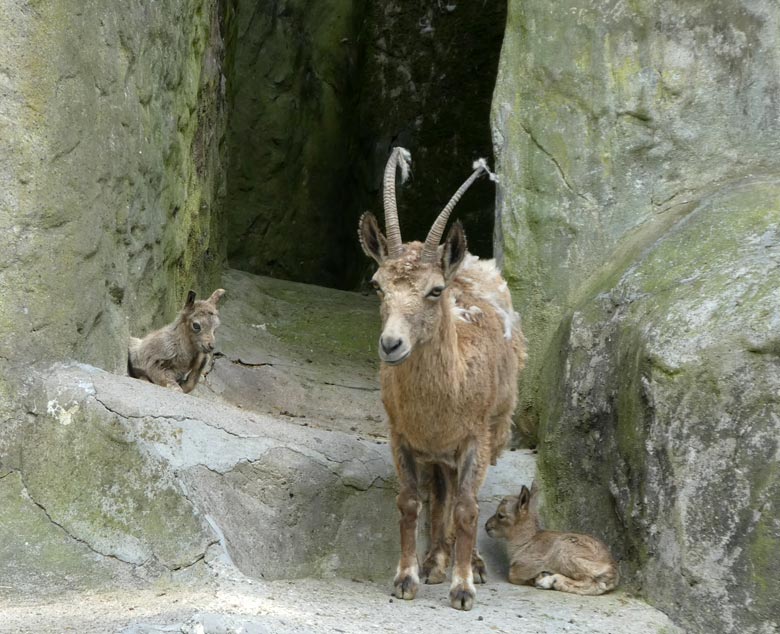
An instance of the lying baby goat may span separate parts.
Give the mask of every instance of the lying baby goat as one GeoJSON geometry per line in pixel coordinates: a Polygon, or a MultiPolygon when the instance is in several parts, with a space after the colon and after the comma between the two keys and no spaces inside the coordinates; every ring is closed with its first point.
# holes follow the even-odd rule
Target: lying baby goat
{"type": "Polygon", "coordinates": [[[507,496],[501,501],[496,513],[486,522],[486,531],[490,537],[507,539],[510,558],[509,582],[516,584],[534,584],[538,588],[551,589],[583,595],[599,595],[616,588],[619,578],[617,566],[606,545],[596,538],[582,534],[541,530],[536,509],[532,502],[536,492],[534,483],[531,491],[524,485],[519,496],[507,496]]]}
{"type": "Polygon", "coordinates": [[[195,300],[196,295],[194,291],[189,292],[185,305],[178,315],[175,321],[147,335],[142,340],[131,336],[128,351],[128,374],[132,377],[146,380],[153,383],[187,393],[191,392],[197,384],[214,348],[215,342],[215,331],[220,323],[217,306],[218,301],[226,292],[222,289],[216,289],[207,300],[195,300]]]}

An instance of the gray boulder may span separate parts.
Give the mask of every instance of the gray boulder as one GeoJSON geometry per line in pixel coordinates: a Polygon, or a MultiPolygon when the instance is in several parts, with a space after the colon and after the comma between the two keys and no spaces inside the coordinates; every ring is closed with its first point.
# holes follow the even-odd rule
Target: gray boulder
{"type": "Polygon", "coordinates": [[[768,632],[780,624],[780,601],[775,590],[780,580],[777,543],[780,538],[780,480],[777,476],[780,429],[780,374],[778,364],[780,285],[780,182],[746,184],[703,200],[695,212],[651,248],[622,277],[616,285],[580,306],[559,333],[565,362],[547,394],[555,404],[543,422],[540,470],[547,485],[549,515],[557,522],[594,528],[607,535],[648,598],[697,632],[768,632]]]}
{"type": "Polygon", "coordinates": [[[771,2],[650,3],[551,3],[511,1],[493,108],[493,125],[501,183],[498,210],[500,253],[530,343],[529,364],[521,384],[520,426],[527,442],[538,443],[547,519],[552,526],[588,530],[604,537],[622,559],[625,581],[693,632],[771,632],[779,626],[780,604],[776,594],[780,513],[778,466],[778,321],[780,189],[780,105],[775,97],[780,89],[780,10],[771,2]]]}

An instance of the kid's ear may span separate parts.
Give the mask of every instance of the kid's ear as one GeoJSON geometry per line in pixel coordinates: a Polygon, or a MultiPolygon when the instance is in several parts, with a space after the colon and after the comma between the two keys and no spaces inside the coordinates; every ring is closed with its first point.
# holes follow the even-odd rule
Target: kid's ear
{"type": "Polygon", "coordinates": [[[188,293],[186,302],[184,306],[184,308],[192,308],[192,305],[193,307],[196,296],[196,295],[195,291],[191,290],[188,293]]]}
{"type": "Polygon", "coordinates": [[[449,282],[455,275],[467,252],[467,246],[465,234],[461,221],[456,221],[447,235],[442,253],[442,269],[445,281],[449,282]]]}
{"type": "Polygon", "coordinates": [[[529,489],[524,485],[523,485],[520,493],[518,497],[517,508],[517,512],[525,508],[528,508],[531,496],[529,489]]]}
{"type": "Polygon", "coordinates": [[[380,266],[386,258],[388,253],[386,238],[380,231],[376,218],[371,212],[366,212],[360,217],[358,235],[361,246],[365,254],[374,259],[380,266]]]}
{"type": "Polygon", "coordinates": [[[213,292],[209,298],[208,302],[212,303],[213,305],[217,305],[217,304],[226,291],[223,289],[218,289],[213,292]]]}

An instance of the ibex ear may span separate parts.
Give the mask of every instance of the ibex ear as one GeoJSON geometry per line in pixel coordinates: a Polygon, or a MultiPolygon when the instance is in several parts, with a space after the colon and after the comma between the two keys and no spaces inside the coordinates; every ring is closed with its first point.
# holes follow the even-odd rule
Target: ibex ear
{"type": "Polygon", "coordinates": [[[226,291],[223,289],[216,289],[211,295],[207,301],[213,305],[217,305],[217,304],[226,291]]]}
{"type": "Polygon", "coordinates": [[[386,238],[380,231],[376,218],[371,212],[366,212],[360,217],[358,235],[361,246],[365,254],[374,259],[380,266],[386,258],[388,253],[386,238]]]}
{"type": "Polygon", "coordinates": [[[184,306],[185,309],[191,308],[193,307],[196,296],[196,295],[195,291],[191,290],[190,290],[187,295],[187,299],[184,306]]]}
{"type": "Polygon", "coordinates": [[[467,246],[465,234],[461,221],[456,221],[448,233],[443,249],[441,263],[445,281],[449,282],[455,275],[467,252],[467,246]]]}
{"type": "Polygon", "coordinates": [[[518,497],[517,508],[518,512],[523,509],[528,507],[531,498],[531,494],[528,488],[524,484],[518,497]]]}

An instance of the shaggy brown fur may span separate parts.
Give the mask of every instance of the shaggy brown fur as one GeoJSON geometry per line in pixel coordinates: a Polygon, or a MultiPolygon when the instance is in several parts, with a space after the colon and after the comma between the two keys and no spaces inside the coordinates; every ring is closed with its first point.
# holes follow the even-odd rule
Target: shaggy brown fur
{"type": "Polygon", "coordinates": [[[619,580],[618,568],[606,545],[595,537],[576,533],[541,530],[532,494],[524,485],[519,496],[506,496],[499,505],[496,514],[486,522],[486,531],[491,537],[507,539],[510,558],[509,581],[516,584],[533,584],[538,588],[551,589],[583,595],[600,595],[615,588],[619,580]]]}
{"type": "Polygon", "coordinates": [[[389,258],[387,240],[370,213],[361,218],[360,236],[364,251],[380,264],[372,280],[381,298],[382,334],[379,341],[381,394],[389,419],[391,444],[400,484],[397,504],[401,514],[401,555],[394,583],[394,596],[413,600],[419,587],[420,572],[426,584],[444,582],[453,550],[455,559],[449,600],[454,608],[470,610],[475,598],[474,581],[486,581],[486,567],[476,548],[478,510],[477,496],[489,464],[494,463],[508,440],[516,398],[517,375],[525,360],[525,344],[506,284],[492,260],[482,261],[466,252],[465,236],[459,222],[454,225],[434,262],[421,261],[423,245],[417,241],[403,245],[399,256],[389,258]],[[416,554],[416,525],[421,506],[423,481],[430,482],[431,544],[420,571],[416,554]]]}
{"type": "Polygon", "coordinates": [[[147,335],[142,339],[131,337],[128,352],[128,374],[132,377],[146,380],[159,385],[188,393],[194,389],[213,352],[215,343],[215,331],[220,322],[218,314],[217,304],[226,291],[218,289],[206,300],[195,300],[195,292],[190,290],[186,303],[174,322],[147,335]]]}

